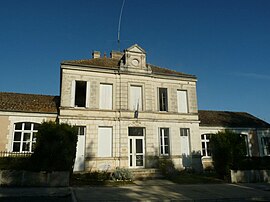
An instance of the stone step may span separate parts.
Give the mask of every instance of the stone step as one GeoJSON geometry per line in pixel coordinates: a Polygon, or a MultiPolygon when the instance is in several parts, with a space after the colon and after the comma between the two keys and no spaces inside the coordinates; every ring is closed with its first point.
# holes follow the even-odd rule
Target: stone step
{"type": "Polygon", "coordinates": [[[154,179],[159,179],[163,178],[163,177],[160,171],[158,170],[160,169],[130,169],[130,171],[131,171],[133,175],[133,179],[135,180],[139,180],[154,179]]]}

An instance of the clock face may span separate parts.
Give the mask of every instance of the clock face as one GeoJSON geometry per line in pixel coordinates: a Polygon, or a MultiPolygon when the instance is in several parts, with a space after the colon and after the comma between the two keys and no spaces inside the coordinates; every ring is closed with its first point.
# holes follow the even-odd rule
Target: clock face
{"type": "Polygon", "coordinates": [[[132,65],[137,66],[139,65],[139,60],[138,59],[134,59],[131,61],[132,65]]]}

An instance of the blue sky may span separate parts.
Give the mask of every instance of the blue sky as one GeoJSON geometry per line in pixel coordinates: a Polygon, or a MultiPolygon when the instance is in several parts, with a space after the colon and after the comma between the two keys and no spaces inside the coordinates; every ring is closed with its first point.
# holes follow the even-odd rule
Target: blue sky
{"type": "MultiPolygon", "coordinates": [[[[173,69],[178,71],[196,75],[198,79],[197,89],[199,109],[246,111],[270,123],[270,67],[270,0],[146,0],[126,0],[122,16],[120,49],[122,50],[136,43],[146,50],[148,63],[173,69]]],[[[83,59],[90,58],[92,50],[98,50],[109,55],[111,50],[117,50],[117,29],[122,0],[48,0],[44,1],[30,0],[10,0],[0,2],[0,66],[1,70],[0,79],[0,91],[11,92],[59,95],[60,77],[60,63],[64,60],[83,59]]]]}

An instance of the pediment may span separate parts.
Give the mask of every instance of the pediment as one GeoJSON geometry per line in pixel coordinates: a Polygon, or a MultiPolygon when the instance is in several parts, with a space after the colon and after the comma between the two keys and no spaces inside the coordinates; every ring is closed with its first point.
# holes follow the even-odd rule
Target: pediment
{"type": "Polygon", "coordinates": [[[127,49],[125,50],[129,52],[141,53],[145,54],[146,53],[145,50],[138,45],[136,44],[133,45],[127,49]]]}

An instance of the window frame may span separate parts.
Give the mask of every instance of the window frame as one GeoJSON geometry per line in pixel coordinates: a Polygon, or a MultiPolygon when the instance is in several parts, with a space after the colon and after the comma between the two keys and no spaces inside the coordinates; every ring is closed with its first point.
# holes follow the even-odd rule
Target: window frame
{"type": "Polygon", "coordinates": [[[160,145],[159,143],[160,156],[169,156],[170,154],[170,129],[165,127],[161,127],[160,129],[159,127],[159,139],[160,145]],[[165,144],[166,141],[165,140],[167,139],[167,144],[165,144]],[[166,153],[166,147],[168,148],[166,153]],[[166,133],[168,134],[165,134],[166,133]],[[165,137],[166,136],[168,137],[165,137]]]}
{"type": "Polygon", "coordinates": [[[202,152],[202,157],[212,157],[212,154],[210,146],[210,139],[212,134],[208,134],[210,133],[206,134],[201,134],[201,138],[202,152]],[[204,154],[205,152],[205,156],[204,154]]]}
{"type": "Polygon", "coordinates": [[[29,122],[18,122],[14,123],[13,135],[12,142],[12,146],[11,151],[15,153],[33,153],[35,142],[36,144],[36,138],[35,136],[38,131],[37,127],[38,128],[40,124],[41,123],[29,122]],[[15,144],[19,144],[19,149],[18,151],[14,151],[15,147],[15,144]],[[20,132],[20,136],[19,140],[15,140],[16,138],[16,133],[19,134],[20,132]],[[21,124],[21,128],[20,129],[16,129],[16,125],[18,124],[21,124]],[[25,140],[25,134],[29,134],[30,135],[28,139],[27,137],[28,140],[25,140]],[[30,124],[30,129],[27,129],[25,125],[30,124]],[[29,147],[29,149],[24,149],[25,144],[26,145],[29,144],[27,147],[29,147]]]}
{"type": "Polygon", "coordinates": [[[159,87],[158,90],[158,108],[160,112],[168,112],[168,88],[159,87]]]}
{"type": "Polygon", "coordinates": [[[189,113],[189,109],[188,96],[188,91],[186,90],[177,90],[177,112],[180,113],[189,113]],[[184,95],[186,97],[182,98],[183,95],[180,94],[181,93],[185,93],[184,95]],[[184,103],[181,102],[184,101],[184,103]]]}
{"type": "Polygon", "coordinates": [[[270,156],[270,137],[268,136],[263,136],[262,138],[261,136],[261,140],[263,155],[266,156],[270,156]],[[266,143],[266,139],[268,143],[267,145],[266,143]]]}
{"type": "MultiPolygon", "coordinates": [[[[113,127],[107,126],[99,126],[98,129],[97,147],[97,157],[102,158],[109,158],[113,156],[113,127]],[[104,145],[105,144],[102,140],[101,135],[103,135],[99,132],[101,132],[100,129],[109,129],[111,130],[109,136],[110,134],[110,139],[107,143],[111,144],[110,145],[106,145],[104,146],[109,146],[109,147],[108,151],[104,152],[105,151],[101,149],[104,145]]],[[[107,133],[106,135],[108,135],[107,133]]]]}
{"type": "Polygon", "coordinates": [[[143,111],[143,86],[141,85],[131,84],[129,88],[130,91],[129,96],[129,110],[136,111],[143,111]],[[132,89],[135,88],[140,88],[140,94],[139,103],[136,104],[139,104],[139,108],[137,110],[137,106],[134,107],[134,103],[135,103],[137,102],[133,100],[136,98],[133,98],[133,96],[132,89]]]}
{"type": "Polygon", "coordinates": [[[99,90],[99,109],[104,110],[113,110],[113,84],[111,83],[100,83],[99,90]],[[101,101],[105,98],[102,98],[102,86],[110,86],[111,93],[109,106],[105,106],[103,102],[101,101]]]}
{"type": "Polygon", "coordinates": [[[89,102],[90,94],[90,82],[85,80],[73,80],[71,86],[71,107],[80,108],[89,108],[89,106],[90,100],[89,102]],[[81,106],[76,105],[76,91],[77,93],[76,88],[77,84],[76,83],[78,82],[85,82],[85,96],[84,94],[85,99],[84,104],[85,105],[81,106]]]}

